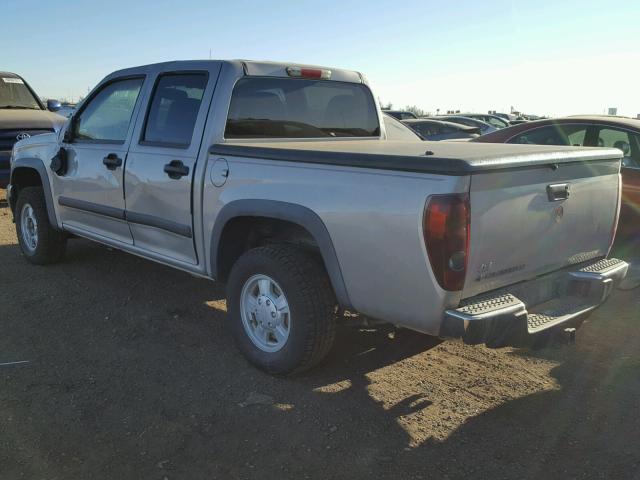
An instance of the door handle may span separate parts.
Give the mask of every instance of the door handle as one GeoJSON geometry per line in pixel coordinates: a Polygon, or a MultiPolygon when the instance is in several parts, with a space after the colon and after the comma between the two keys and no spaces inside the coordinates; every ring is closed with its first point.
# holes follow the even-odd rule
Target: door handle
{"type": "Polygon", "coordinates": [[[103,163],[106,167],[106,168],[110,170],[114,170],[119,167],[122,166],[122,159],[118,157],[118,155],[114,153],[110,153],[105,157],[103,159],[103,163]]]}
{"type": "Polygon", "coordinates": [[[178,179],[189,174],[189,167],[184,165],[182,161],[178,160],[173,160],[164,166],[164,171],[170,178],[174,179],[178,179]]]}

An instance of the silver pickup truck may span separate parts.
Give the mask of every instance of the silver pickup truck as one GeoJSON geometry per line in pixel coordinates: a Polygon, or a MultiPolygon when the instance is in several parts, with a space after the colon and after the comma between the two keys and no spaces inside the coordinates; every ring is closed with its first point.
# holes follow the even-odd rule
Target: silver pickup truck
{"type": "Polygon", "coordinates": [[[186,61],[135,67],[110,74],[91,92],[59,134],[40,135],[17,143],[12,153],[9,198],[21,251],[32,264],[60,261],[69,236],[84,237],[200,276],[226,282],[229,322],[241,350],[253,364],[276,375],[300,371],[318,363],[331,348],[339,311],[347,310],[424,333],[498,346],[553,328],[578,324],[606,298],[626,273],[627,263],[606,258],[615,235],[619,205],[621,153],[617,150],[388,140],[380,110],[364,77],[358,72],[299,65],[242,61],[186,61]]]}

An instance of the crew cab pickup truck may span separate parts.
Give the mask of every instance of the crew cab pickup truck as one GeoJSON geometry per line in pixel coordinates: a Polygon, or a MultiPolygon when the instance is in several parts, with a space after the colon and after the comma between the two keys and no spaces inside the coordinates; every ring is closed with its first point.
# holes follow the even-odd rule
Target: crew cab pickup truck
{"type": "Polygon", "coordinates": [[[0,188],[5,188],[9,180],[10,169],[9,164],[11,150],[16,141],[35,135],[56,131],[64,124],[65,118],[53,112],[58,111],[60,107],[60,102],[53,100],[47,101],[46,108],[25,80],[17,74],[8,72],[0,72],[0,188]]]}
{"type": "Polygon", "coordinates": [[[185,61],[130,68],[108,75],[86,98],[60,133],[43,135],[18,142],[13,150],[9,200],[22,253],[34,265],[60,261],[69,235],[84,237],[199,276],[226,282],[229,323],[240,349],[253,364],[273,374],[289,374],[316,365],[331,349],[338,313],[345,310],[420,332],[498,346],[560,326],[577,324],[601,303],[626,274],[627,263],[607,257],[615,233],[619,206],[621,155],[619,150],[557,147],[387,140],[382,114],[364,77],[358,72],[299,65],[243,61],[185,61]]]}

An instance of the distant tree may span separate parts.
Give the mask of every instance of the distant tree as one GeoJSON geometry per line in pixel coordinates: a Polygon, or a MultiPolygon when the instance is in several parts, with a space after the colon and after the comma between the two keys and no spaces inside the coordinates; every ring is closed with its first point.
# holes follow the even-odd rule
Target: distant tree
{"type": "Polygon", "coordinates": [[[431,112],[428,112],[414,105],[407,105],[404,110],[413,113],[418,117],[429,116],[431,115],[431,112]]]}
{"type": "Polygon", "coordinates": [[[386,104],[383,103],[379,97],[378,100],[378,101],[382,110],[391,110],[393,109],[393,105],[390,101],[386,104]]]}

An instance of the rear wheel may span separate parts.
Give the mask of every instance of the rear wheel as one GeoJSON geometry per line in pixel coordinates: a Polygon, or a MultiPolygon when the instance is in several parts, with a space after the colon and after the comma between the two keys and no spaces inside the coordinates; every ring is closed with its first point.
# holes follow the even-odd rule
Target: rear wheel
{"type": "Polygon", "coordinates": [[[232,269],[227,286],[228,307],[232,330],[241,351],[252,364],[269,373],[281,375],[303,371],[317,365],[326,355],[332,346],[335,334],[335,298],[327,275],[321,264],[311,255],[295,247],[286,245],[275,245],[256,248],[242,255],[232,269]]]}
{"type": "Polygon", "coordinates": [[[19,244],[23,254],[33,264],[48,264],[58,262],[62,257],[66,247],[66,239],[65,234],[53,228],[49,222],[43,190],[41,187],[27,187],[20,190],[16,204],[15,213],[16,232],[19,244]]]}

